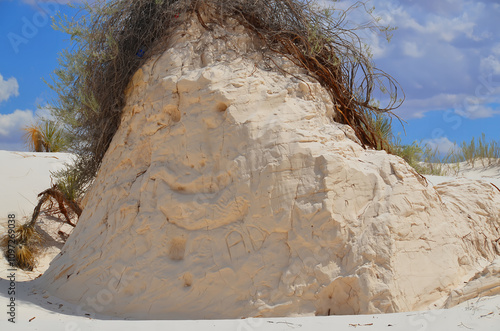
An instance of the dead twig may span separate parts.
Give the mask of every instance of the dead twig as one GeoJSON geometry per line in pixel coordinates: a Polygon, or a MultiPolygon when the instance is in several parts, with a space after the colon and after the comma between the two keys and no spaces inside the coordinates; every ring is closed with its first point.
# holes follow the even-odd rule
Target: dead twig
{"type": "Polygon", "coordinates": [[[58,204],[59,208],[59,212],[64,215],[67,223],[73,227],[77,226],[71,221],[66,208],[65,204],[70,207],[73,212],[74,212],[79,218],[82,212],[81,207],[73,200],[68,199],[62,194],[57,185],[53,185],[52,187],[38,194],[38,196],[40,199],[38,204],[33,214],[32,221],[30,221],[34,223],[39,214],[41,205],[47,201],[50,197],[56,200],[58,204]]]}

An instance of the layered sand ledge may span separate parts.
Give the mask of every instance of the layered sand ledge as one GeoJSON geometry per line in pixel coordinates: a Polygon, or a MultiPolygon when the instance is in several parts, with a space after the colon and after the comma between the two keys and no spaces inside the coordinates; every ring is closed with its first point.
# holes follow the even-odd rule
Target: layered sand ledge
{"type": "Polygon", "coordinates": [[[498,265],[500,230],[500,192],[488,182],[465,179],[433,186],[398,157],[379,151],[365,150],[359,145],[350,128],[331,121],[331,101],[321,86],[278,56],[273,60],[284,68],[293,71],[293,77],[261,67],[252,39],[241,26],[207,32],[193,20],[181,31],[171,48],[142,67],[132,78],[121,123],[85,202],[85,208],[77,227],[63,249],[40,280],[40,287],[61,298],[89,310],[112,316],[154,319],[206,319],[275,316],[388,313],[456,305],[465,298],[499,292],[498,265]]]}

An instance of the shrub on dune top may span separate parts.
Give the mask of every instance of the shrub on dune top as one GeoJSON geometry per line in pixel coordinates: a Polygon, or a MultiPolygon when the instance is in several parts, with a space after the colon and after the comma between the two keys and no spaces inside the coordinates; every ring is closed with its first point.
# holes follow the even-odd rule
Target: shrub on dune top
{"type": "Polygon", "coordinates": [[[335,121],[351,126],[363,145],[367,147],[389,149],[386,139],[382,139],[370,118],[372,114],[391,113],[401,102],[399,85],[387,74],[376,69],[368,52],[357,34],[359,29],[370,29],[388,33],[391,29],[378,26],[376,20],[354,27],[349,26],[348,15],[354,8],[367,9],[362,1],[347,10],[322,7],[311,1],[285,0],[107,0],[84,5],[76,18],[63,17],[55,24],[57,28],[69,34],[74,43],[69,51],[63,53],[51,87],[57,92],[58,97],[51,105],[53,115],[67,127],[72,138],[71,150],[79,156],[74,167],[79,174],[80,187],[85,187],[94,177],[105,153],[118,127],[124,102],[124,90],[137,69],[153,56],[165,51],[173,32],[183,24],[189,16],[195,16],[208,31],[215,25],[224,26],[230,17],[255,33],[264,46],[261,50],[267,66],[279,70],[270,58],[275,54],[286,57],[298,66],[303,68],[328,91],[335,107],[335,121]],[[374,104],[372,98],[377,91],[387,95],[388,104],[383,107],[374,104]]]}
{"type": "Polygon", "coordinates": [[[483,167],[495,165],[500,165],[500,144],[494,140],[487,141],[484,132],[480,138],[476,139],[474,136],[469,143],[464,141],[460,144],[454,143],[454,146],[446,153],[440,154],[437,146],[433,146],[428,143],[420,143],[415,141],[411,144],[402,144],[401,140],[399,136],[392,141],[392,149],[395,154],[401,157],[421,174],[436,175],[442,175],[454,173],[458,174],[460,170],[460,163],[465,162],[473,168],[479,161],[483,167]]]}
{"type": "Polygon", "coordinates": [[[465,161],[473,167],[475,166],[476,161],[480,161],[483,166],[490,165],[496,162],[500,159],[500,143],[494,140],[487,141],[484,132],[481,137],[476,140],[474,136],[469,143],[463,141],[459,146],[459,152],[458,157],[460,161],[465,161]]]}

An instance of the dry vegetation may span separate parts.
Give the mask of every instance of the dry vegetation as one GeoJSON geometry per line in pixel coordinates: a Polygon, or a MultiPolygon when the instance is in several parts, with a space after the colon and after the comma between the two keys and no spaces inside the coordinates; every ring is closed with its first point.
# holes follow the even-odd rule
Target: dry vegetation
{"type": "Polygon", "coordinates": [[[72,184],[68,180],[54,185],[48,189],[38,194],[39,201],[34,209],[31,220],[27,223],[21,225],[15,229],[14,236],[15,246],[9,245],[9,235],[7,234],[0,239],[0,247],[4,252],[5,257],[9,260],[13,261],[13,266],[30,271],[36,266],[38,257],[43,250],[44,244],[42,237],[35,226],[42,210],[46,215],[64,217],[66,223],[75,228],[76,222],[82,211],[78,203],[78,196],[67,186],[72,184]]]}
{"type": "Polygon", "coordinates": [[[8,235],[3,236],[0,240],[0,246],[1,246],[5,256],[9,261],[13,261],[13,266],[26,270],[31,271],[36,267],[38,257],[43,248],[43,240],[41,235],[36,231],[34,227],[27,224],[23,224],[15,229],[14,239],[15,245],[12,247],[9,243],[10,239],[8,235]],[[13,257],[12,259],[11,253],[13,257]]]}

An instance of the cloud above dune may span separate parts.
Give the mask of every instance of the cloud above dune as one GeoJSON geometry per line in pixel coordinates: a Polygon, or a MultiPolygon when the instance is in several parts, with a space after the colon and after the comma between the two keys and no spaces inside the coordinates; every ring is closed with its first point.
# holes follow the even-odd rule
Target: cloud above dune
{"type": "MultiPolygon", "coordinates": [[[[471,118],[491,117],[500,113],[500,109],[496,105],[500,100],[500,36],[497,32],[500,13],[500,5],[495,1],[449,0],[436,1],[432,0],[372,0],[367,2],[367,8],[374,7],[372,18],[378,19],[380,24],[397,27],[390,42],[386,42],[383,35],[372,31],[362,34],[364,42],[371,46],[375,65],[393,76],[401,85],[406,95],[406,101],[397,113],[407,119],[423,117],[426,112],[438,110],[452,110],[457,114],[471,118]]],[[[366,21],[371,18],[360,10],[350,19],[356,22],[366,21]]],[[[347,8],[356,1],[342,1],[341,8],[347,8]]],[[[337,3],[325,0],[324,3],[336,7],[337,3]]]]}
{"type": "Polygon", "coordinates": [[[431,139],[427,139],[423,141],[423,144],[426,144],[434,150],[438,149],[437,150],[438,154],[441,155],[446,155],[450,153],[451,152],[458,152],[459,148],[454,142],[450,141],[448,137],[441,137],[439,138],[431,139]]]}
{"type": "Polygon", "coordinates": [[[14,97],[19,95],[19,86],[17,81],[15,77],[11,77],[5,80],[3,76],[0,73],[0,103],[4,101],[6,101],[11,97],[15,96],[14,97]]]}
{"type": "Polygon", "coordinates": [[[0,137],[4,138],[7,137],[17,136],[20,135],[16,131],[22,127],[23,125],[27,125],[33,122],[33,112],[30,110],[16,110],[10,114],[0,114],[0,137]]]}
{"type": "Polygon", "coordinates": [[[20,142],[22,140],[23,132],[22,127],[35,123],[38,119],[50,117],[50,112],[44,108],[43,109],[39,109],[34,112],[31,110],[16,110],[12,113],[8,114],[0,114],[0,149],[19,150],[20,142]]]}

